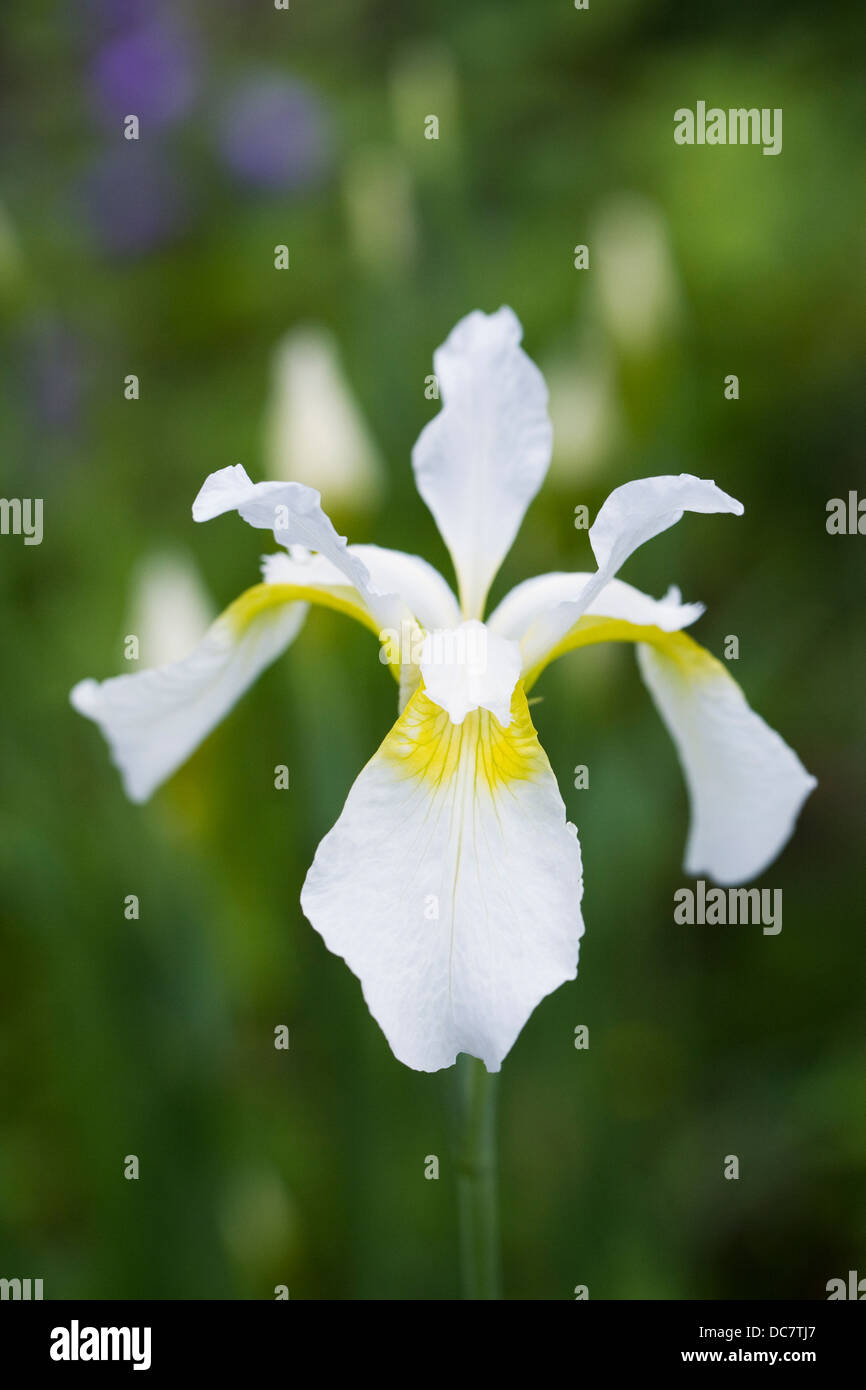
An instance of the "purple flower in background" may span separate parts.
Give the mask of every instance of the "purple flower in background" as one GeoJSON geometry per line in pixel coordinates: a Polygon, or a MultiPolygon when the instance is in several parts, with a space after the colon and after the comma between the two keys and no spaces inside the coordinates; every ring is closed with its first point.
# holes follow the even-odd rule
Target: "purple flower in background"
{"type": "Polygon", "coordinates": [[[318,182],[325,172],[330,158],[331,140],[329,123],[320,99],[308,86],[292,79],[274,75],[247,82],[233,93],[220,118],[220,142],[225,162],[236,177],[243,182],[264,189],[302,189],[318,182]]]}
{"type": "Polygon", "coordinates": [[[115,256],[135,256],[156,249],[169,241],[182,230],[187,220],[188,202],[183,188],[173,169],[151,151],[133,142],[121,142],[122,147],[100,157],[93,165],[85,181],[84,196],[86,214],[94,234],[103,250],[115,256]]]}
{"type": "Polygon", "coordinates": [[[127,114],[137,114],[144,127],[160,128],[177,121],[189,111],[198,89],[198,55],[192,40],[170,23],[151,18],[105,42],[96,53],[92,69],[92,80],[97,107],[107,120],[118,122],[127,114]]]}

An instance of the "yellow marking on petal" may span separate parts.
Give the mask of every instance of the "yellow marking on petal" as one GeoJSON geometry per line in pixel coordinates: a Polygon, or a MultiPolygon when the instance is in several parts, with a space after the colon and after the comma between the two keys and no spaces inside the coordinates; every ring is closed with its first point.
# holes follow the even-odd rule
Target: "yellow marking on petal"
{"type": "Polygon", "coordinates": [[[475,761],[475,782],[482,782],[491,792],[514,782],[543,776],[549,766],[532,723],[522,683],[518,683],[512,697],[510,726],[505,729],[490,711],[479,709],[471,711],[459,725],[452,723],[448,713],[430,699],[422,686],[416,691],[381,748],[381,754],[390,761],[399,775],[422,781],[435,788],[451,780],[469,757],[475,761]]]}
{"type": "Polygon", "coordinates": [[[652,645],[676,661],[685,675],[693,679],[706,678],[725,669],[718,660],[682,631],[668,632],[654,625],[639,625],[601,615],[583,615],[574,626],[524,677],[525,688],[529,690],[549,663],[569,651],[598,643],[624,641],[652,645]]]}
{"type": "MultiPolygon", "coordinates": [[[[252,622],[270,608],[293,602],[307,602],[338,611],[356,619],[379,637],[380,627],[350,585],[325,587],[279,583],[260,583],[241,594],[222,614],[222,619],[230,624],[236,637],[240,637],[252,622]]],[[[392,672],[399,681],[399,661],[389,665],[392,672]]]]}

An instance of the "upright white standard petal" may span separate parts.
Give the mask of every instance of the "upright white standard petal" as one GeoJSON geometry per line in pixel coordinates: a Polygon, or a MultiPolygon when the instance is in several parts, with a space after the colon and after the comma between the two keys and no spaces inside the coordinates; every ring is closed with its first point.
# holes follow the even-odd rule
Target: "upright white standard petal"
{"type": "Polygon", "coordinates": [[[420,689],[353,786],[339,820],[320,845],[302,891],[302,909],[331,950],[342,957],[361,981],[364,997],[398,1059],[417,1070],[432,1071],[452,1065],[460,1051],[481,1058],[490,1072],[498,1069],[539,1000],[576,974],[581,918],[582,872],[579,846],[549,764],[532,725],[522,685],[514,691],[511,725],[506,731],[488,711],[475,709],[458,726],[420,689]]]}
{"type": "Polygon", "coordinates": [[[460,321],[434,356],[434,367],[443,403],[440,413],[423,429],[411,456],[419,491],[430,509],[451,554],[458,580],[464,617],[481,618],[489,587],[514,539],[527,508],[543,481],[552,452],[552,430],[547,410],[548,392],[540,371],[519,346],[523,330],[512,310],[504,307],[489,316],[477,310],[460,321]]]}
{"type": "Polygon", "coordinates": [[[242,596],[214,622],[198,645],[182,660],[148,670],[121,675],[101,682],[90,679],[79,682],[69,695],[75,709],[98,724],[109,745],[113,761],[120,770],[127,795],[133,802],[142,802],[184,762],[260,674],[290,645],[303,623],[308,606],[301,602],[271,602],[262,585],[242,596]]]}
{"type": "Polygon", "coordinates": [[[603,504],[588,535],[599,568],[576,600],[559,602],[539,615],[523,635],[521,644],[525,652],[533,654],[533,661],[543,660],[544,654],[554,650],[584,613],[591,611],[591,607],[621,566],[640,545],[677,523],[686,511],[704,513],[725,512],[740,515],[744,510],[742,504],[718,488],[714,482],[684,474],[652,477],[624,484],[613,491],[603,504]]]}
{"type": "Polygon", "coordinates": [[[640,671],[677,748],[688,787],[691,816],[684,866],[687,874],[707,874],[721,884],[741,884],[758,876],[776,857],[793,832],[802,805],[817,783],[785,741],[750,707],[742,691],[723,665],[683,634],[652,644],[641,643],[637,650],[640,671]]]}

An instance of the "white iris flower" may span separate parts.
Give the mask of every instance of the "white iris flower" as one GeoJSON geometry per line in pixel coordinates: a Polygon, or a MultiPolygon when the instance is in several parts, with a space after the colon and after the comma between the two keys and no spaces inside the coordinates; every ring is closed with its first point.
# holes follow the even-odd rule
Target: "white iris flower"
{"type": "Polygon", "coordinates": [[[297,636],[311,602],[341,610],[374,631],[400,688],[400,717],[353,784],[340,817],[319,846],[301,893],[301,906],[314,927],[360,979],[366,1002],[400,1061],[424,1072],[449,1067],[463,1051],[496,1072],[538,1002],[576,974],[581,933],[582,864],[578,839],[530,717],[526,695],[549,662],[574,648],[603,641],[634,641],[641,674],[675,743],[688,785],[692,813],[684,869],[732,885],[754,878],[779,853],[814,782],[790,747],[751,709],[727,670],[681,630],[701,615],[701,605],[681,603],[677,590],[656,601],[614,577],[634,549],[679,521],[685,511],[743,513],[742,505],[709,481],[689,475],[651,477],[620,486],[605,501],[589,533],[596,572],[546,574],[518,585],[485,620],[486,595],[551,461],[552,434],[543,377],[520,347],[522,328],[510,308],[488,315],[475,311],[459,323],[433,359],[444,405],[422,432],[412,455],[416,482],[450,551],[459,584],[459,602],[438,572],[417,556],[367,545],[346,545],[322,510],[319,493],[296,482],[252,482],[240,465],[209,476],[192,507],[199,522],[235,509],[251,526],[271,531],[283,550],[264,559],[263,580],[230,605],[185,659],[151,670],[75,686],[73,706],[100,725],[132,800],[143,801],[181,765],[254,680],[297,636]]]}

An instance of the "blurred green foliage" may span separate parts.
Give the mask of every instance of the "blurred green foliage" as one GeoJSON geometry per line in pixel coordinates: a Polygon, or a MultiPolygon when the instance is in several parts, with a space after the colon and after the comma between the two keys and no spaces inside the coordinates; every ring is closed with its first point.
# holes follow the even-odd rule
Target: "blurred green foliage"
{"type": "Polygon", "coordinates": [[[3,12],[0,184],[0,465],[3,496],[44,497],[44,544],[2,537],[2,1107],[0,1139],[0,1274],[43,1277],[47,1297],[270,1298],[280,1282],[297,1298],[451,1298],[457,1290],[450,1074],[419,1076],[396,1063],[343,963],[329,955],[297,906],[303,875],[353,779],[395,719],[394,690],[370,636],[332,614],[314,612],[297,643],[147,807],[127,805],[99,735],[66,702],[76,679],[120,672],[135,566],[166,548],[189,558],[219,607],[256,579],[261,539],[233,518],[194,528],[189,505],[207,473],[239,460],[258,478],[273,351],[287,329],[313,322],[333,330],[351,390],[387,465],[387,496],[377,510],[331,509],[348,536],[419,552],[448,570],[445,550],[410,478],[410,446],[437,405],[423,396],[433,349],[466,311],[511,303],[524,323],[526,349],[558,382],[557,458],[492,594],[537,571],[589,567],[589,547],[572,514],[629,478],[686,469],[714,479],[746,504],[744,519],[691,517],[636,555],[623,577],[657,595],[673,581],[709,607],[694,634],[714,652],[739,634],[738,680],[820,780],[792,843],[762,882],[784,890],[784,930],[680,928],[671,919],[686,829],[686,799],[675,756],[624,647],[578,652],[546,673],[533,714],[584,846],[586,931],[579,978],[539,1006],[502,1071],[501,1173],[507,1295],[567,1299],[581,1282],[594,1298],[809,1298],[866,1258],[866,1060],[862,888],[864,715],[863,538],[827,536],[825,502],[863,484],[865,90],[851,57],[863,27],[858,5],[601,3],[580,14],[565,0],[442,0],[433,7],[376,0],[172,5],[192,71],[182,111],[143,118],[139,143],[127,142],[97,80],[101,51],[138,23],[135,3],[36,6],[8,0],[3,12]],[[221,143],[230,92],[277,79],[299,83],[316,100],[328,146],[316,175],[251,186],[230,169],[221,143]],[[784,153],[674,146],[673,110],[701,98],[714,105],[784,108],[784,153]],[[272,789],[276,763],[290,765],[291,791],[272,789]],[[740,1181],[721,1178],[727,1153],[740,1155],[740,1181]],[[290,246],[291,270],[273,270],[275,244],[290,246]],[[590,245],[590,270],[572,268],[576,243],[590,245]],[[276,1024],[291,1027],[290,1051],[273,1050],[276,1024]],[[127,1153],[140,1156],[140,1181],[122,1179],[127,1153]],[[123,378],[140,375],[141,400],[124,400],[123,378]],[[423,139],[426,114],[440,114],[440,140],[423,139]],[[140,896],[140,921],[123,919],[126,894],[140,896]],[[577,763],[590,765],[590,789],[572,789],[577,763]],[[423,1180],[429,1153],[442,1159],[440,1181],[423,1180]],[[740,400],[724,400],[723,378],[739,375],[740,400]],[[589,1051],[572,1047],[578,1023],[590,1027],[589,1051]]]}

